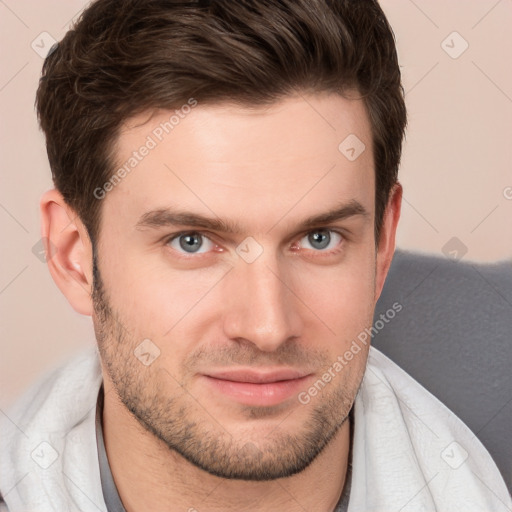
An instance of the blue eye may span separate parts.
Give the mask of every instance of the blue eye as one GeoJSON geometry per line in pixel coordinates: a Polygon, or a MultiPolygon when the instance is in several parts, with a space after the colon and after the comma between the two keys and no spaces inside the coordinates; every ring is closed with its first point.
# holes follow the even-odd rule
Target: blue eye
{"type": "MultiPolygon", "coordinates": [[[[176,234],[165,243],[178,253],[191,255],[207,253],[219,247],[210,238],[199,232],[190,231],[176,234]]],[[[343,240],[343,236],[339,233],[326,228],[311,231],[301,238],[295,248],[310,250],[315,252],[330,253],[334,253],[343,240]]]]}
{"type": "Polygon", "coordinates": [[[312,249],[318,251],[329,252],[323,250],[328,249],[334,249],[338,246],[342,239],[342,237],[339,233],[332,231],[328,229],[316,229],[318,230],[312,231],[302,238],[299,243],[302,247],[305,239],[312,249]],[[334,241],[333,245],[330,244],[334,241]]]}
{"type": "Polygon", "coordinates": [[[207,252],[213,248],[214,246],[213,242],[203,235],[196,232],[189,232],[180,234],[171,239],[168,243],[169,246],[178,251],[182,250],[190,254],[194,254],[207,252]]]}

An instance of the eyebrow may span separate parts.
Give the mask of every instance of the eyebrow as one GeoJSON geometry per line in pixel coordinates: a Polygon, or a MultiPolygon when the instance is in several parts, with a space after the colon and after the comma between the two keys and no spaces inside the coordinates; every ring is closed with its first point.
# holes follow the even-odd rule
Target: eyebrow
{"type": "MultiPolygon", "coordinates": [[[[151,228],[155,229],[164,227],[179,226],[187,226],[224,233],[235,234],[242,234],[244,231],[238,223],[229,220],[225,220],[218,217],[209,217],[199,214],[187,211],[165,208],[167,209],[157,209],[146,212],[139,219],[135,227],[138,229],[151,228]]],[[[369,213],[362,204],[355,200],[352,200],[347,203],[338,206],[333,209],[323,213],[308,217],[299,223],[296,230],[301,231],[317,227],[326,224],[356,216],[369,217],[369,213]]]]}

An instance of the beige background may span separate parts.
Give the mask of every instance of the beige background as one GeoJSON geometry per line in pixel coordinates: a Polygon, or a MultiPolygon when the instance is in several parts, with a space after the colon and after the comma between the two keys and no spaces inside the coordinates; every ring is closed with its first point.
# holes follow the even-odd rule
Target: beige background
{"type": "MultiPolygon", "coordinates": [[[[409,128],[402,162],[401,180],[405,188],[403,214],[398,236],[399,247],[443,255],[455,248],[464,259],[479,261],[511,260],[512,249],[512,0],[381,0],[396,35],[409,113],[409,128]],[[458,240],[445,246],[454,236],[458,240]]],[[[32,248],[40,239],[38,203],[41,193],[52,185],[42,134],[38,130],[33,104],[43,59],[37,52],[44,53],[50,37],[60,39],[86,2],[78,0],[0,0],[0,116],[0,152],[1,158],[0,225],[1,232],[0,309],[1,313],[0,410],[5,408],[38,375],[87,345],[95,342],[90,318],[82,317],[73,311],[52,281],[45,264],[33,254],[32,248]]]]}

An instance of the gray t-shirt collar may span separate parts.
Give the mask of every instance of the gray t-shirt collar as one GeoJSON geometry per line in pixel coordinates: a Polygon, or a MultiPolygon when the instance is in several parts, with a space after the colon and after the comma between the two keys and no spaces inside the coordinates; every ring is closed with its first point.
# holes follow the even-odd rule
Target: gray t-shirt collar
{"type": "Polygon", "coordinates": [[[103,385],[102,384],[98,396],[96,414],[96,433],[98,456],[99,461],[101,482],[104,499],[107,508],[107,512],[126,512],[118,493],[113,478],[106,453],[103,436],[102,426],[102,422],[104,395],[103,385]]]}

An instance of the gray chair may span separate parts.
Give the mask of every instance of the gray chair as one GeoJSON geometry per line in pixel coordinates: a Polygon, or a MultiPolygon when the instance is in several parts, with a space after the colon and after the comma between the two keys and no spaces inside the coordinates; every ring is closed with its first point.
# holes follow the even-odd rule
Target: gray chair
{"type": "Polygon", "coordinates": [[[396,301],[403,305],[403,310],[374,336],[373,344],[405,370],[463,420],[490,452],[512,493],[512,261],[494,264],[478,264],[441,257],[397,251],[381,296],[376,307],[375,320],[396,301]]]}

